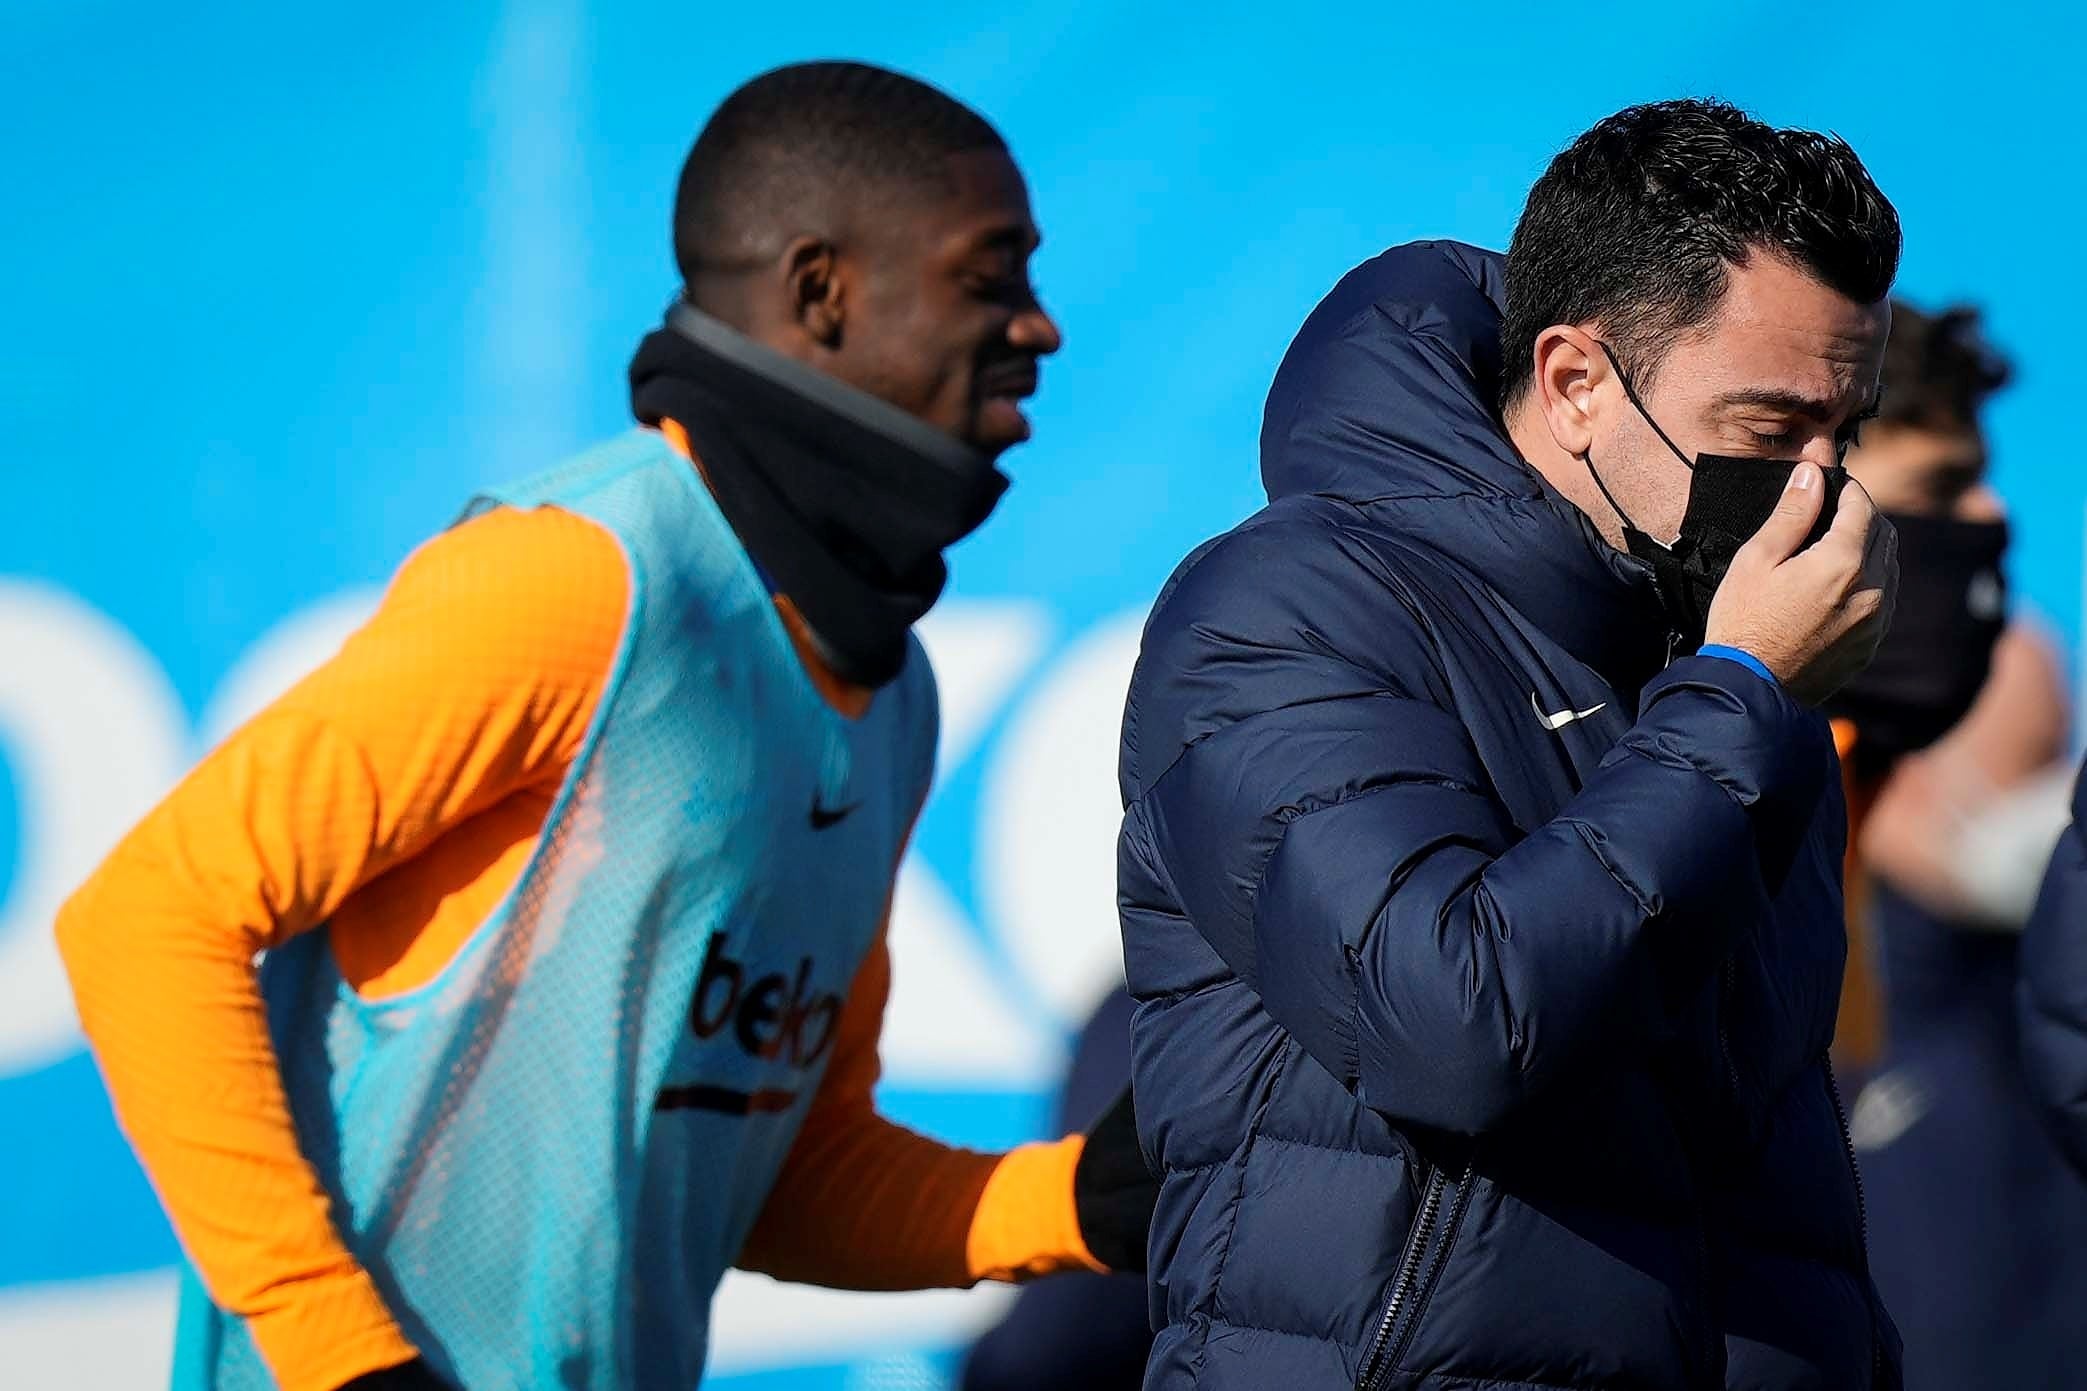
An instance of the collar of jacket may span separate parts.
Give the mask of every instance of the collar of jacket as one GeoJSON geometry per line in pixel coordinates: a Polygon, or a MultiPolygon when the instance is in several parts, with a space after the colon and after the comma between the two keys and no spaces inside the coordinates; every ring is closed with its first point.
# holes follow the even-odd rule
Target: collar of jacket
{"type": "Polygon", "coordinates": [[[1503,256],[1458,243],[1434,240],[1392,248],[1348,273],[1309,316],[1282,360],[1266,403],[1261,441],[1263,480],[1271,500],[1298,493],[1334,497],[1455,563],[1492,588],[1524,618],[1620,689],[1636,690],[1665,661],[1667,633],[1648,566],[1606,544],[1587,518],[1518,457],[1495,413],[1505,272],[1503,256]]]}

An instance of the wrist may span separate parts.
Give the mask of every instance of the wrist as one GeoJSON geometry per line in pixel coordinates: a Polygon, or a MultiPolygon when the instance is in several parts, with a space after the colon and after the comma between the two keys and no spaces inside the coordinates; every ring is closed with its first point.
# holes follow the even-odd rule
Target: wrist
{"type": "Polygon", "coordinates": [[[1809,826],[1819,796],[1836,772],[1831,727],[1778,682],[1735,672],[1744,663],[1700,652],[1670,667],[1644,689],[1638,721],[1627,740],[1650,751],[1656,744],[1662,757],[1677,754],[1725,788],[1746,809],[1757,830],[1776,840],[1809,826]]]}
{"type": "Polygon", "coordinates": [[[1697,655],[1730,661],[1745,667],[1767,682],[1780,687],[1783,683],[1763,660],[1741,647],[1722,643],[1711,643],[1699,648],[1697,655]]]}
{"type": "Polygon", "coordinates": [[[1075,1134],[1059,1140],[1021,1145],[999,1156],[978,1200],[966,1242],[967,1273],[972,1280],[1019,1281],[1060,1271],[1107,1269],[1088,1249],[1080,1224],[1075,1193],[1075,1175],[1085,1148],[1085,1137],[1075,1134]]]}

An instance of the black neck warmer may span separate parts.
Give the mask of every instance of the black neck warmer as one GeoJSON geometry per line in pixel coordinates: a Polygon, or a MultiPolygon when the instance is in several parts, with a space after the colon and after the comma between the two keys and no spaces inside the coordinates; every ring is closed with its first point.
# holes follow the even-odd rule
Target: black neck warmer
{"type": "Polygon", "coordinates": [[[960,441],[880,400],[776,352],[678,300],[662,328],[646,336],[629,368],[633,411],[648,426],[670,418],[683,428],[720,509],[771,588],[791,598],[838,676],[872,688],[894,680],[905,663],[908,629],[936,603],[947,577],[942,551],[981,525],[1008,485],[993,463],[960,441]]]}

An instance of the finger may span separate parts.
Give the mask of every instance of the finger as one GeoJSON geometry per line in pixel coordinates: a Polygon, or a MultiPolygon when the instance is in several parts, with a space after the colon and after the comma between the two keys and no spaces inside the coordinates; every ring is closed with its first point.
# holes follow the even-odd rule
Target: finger
{"type": "Polygon", "coordinates": [[[1806,462],[1793,469],[1789,481],[1766,522],[1741,548],[1735,564],[1742,558],[1772,566],[1781,564],[1801,548],[1823,505],[1823,475],[1816,465],[1806,462]]]}
{"type": "Polygon", "coordinates": [[[1851,585],[1851,591],[1878,590],[1887,607],[1896,594],[1897,560],[1899,540],[1896,531],[1887,518],[1877,517],[1873,521],[1851,585]]]}
{"type": "Polygon", "coordinates": [[[1872,498],[1859,482],[1849,477],[1842,487],[1834,514],[1824,534],[1804,553],[1841,572],[1847,593],[1867,587],[1872,583],[1871,566],[1886,541],[1883,533],[1889,531],[1889,526],[1882,526],[1872,498]]]}
{"type": "Polygon", "coordinates": [[[1857,545],[1859,553],[1867,557],[1875,529],[1876,509],[1873,500],[1861,483],[1851,477],[1843,486],[1834,517],[1828,529],[1828,535],[1839,534],[1857,545]]]}
{"type": "Polygon", "coordinates": [[[1877,581],[1883,592],[1882,614],[1884,631],[1888,633],[1895,612],[1900,586],[1899,539],[1895,529],[1885,520],[1884,525],[1887,535],[1877,581]]]}
{"type": "Polygon", "coordinates": [[[1864,558],[1863,582],[1866,586],[1875,585],[1893,588],[1898,569],[1899,537],[1896,528],[1889,519],[1880,516],[1873,520],[1864,558]]]}

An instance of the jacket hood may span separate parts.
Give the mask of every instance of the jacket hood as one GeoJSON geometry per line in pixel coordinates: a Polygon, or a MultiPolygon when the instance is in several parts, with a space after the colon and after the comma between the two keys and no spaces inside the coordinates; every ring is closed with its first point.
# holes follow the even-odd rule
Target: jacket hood
{"type": "Polygon", "coordinates": [[[1299,494],[1335,498],[1354,505],[1402,537],[1451,559],[1500,593],[1523,615],[1590,664],[1633,685],[1658,667],[1668,637],[1648,566],[1606,544],[1588,519],[1520,458],[1497,414],[1505,276],[1503,255],[1452,241],[1424,241],[1393,247],[1350,271],[1311,313],[1286,352],[1267,399],[1261,438],[1262,476],[1271,502],[1299,494]]]}
{"type": "Polygon", "coordinates": [[[1500,329],[1505,297],[1504,256],[1459,243],[1436,240],[1393,247],[1348,272],[1308,317],[1286,353],[1267,398],[1261,440],[1263,483],[1271,500],[1296,493],[1335,496],[1349,501],[1479,493],[1532,499],[1543,492],[1536,476],[1518,457],[1499,423],[1494,404],[1500,375],[1500,329]]]}

